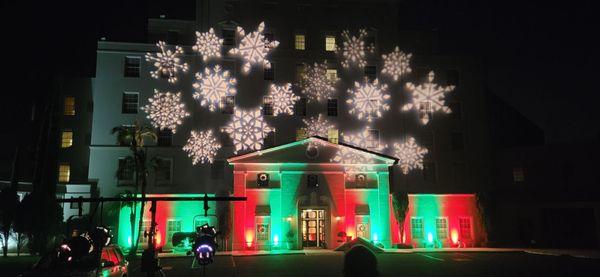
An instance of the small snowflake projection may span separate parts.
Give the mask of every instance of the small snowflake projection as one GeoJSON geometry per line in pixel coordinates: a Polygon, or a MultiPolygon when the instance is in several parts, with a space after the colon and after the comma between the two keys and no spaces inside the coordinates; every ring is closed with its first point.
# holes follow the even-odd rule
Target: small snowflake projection
{"type": "Polygon", "coordinates": [[[339,79],[337,76],[328,76],[327,71],[328,67],[326,62],[322,63],[316,63],[312,66],[306,65],[304,67],[304,72],[301,74],[299,84],[302,92],[306,95],[308,99],[314,100],[318,102],[332,98],[336,92],[335,86],[339,79]]]}
{"type": "Polygon", "coordinates": [[[363,152],[347,147],[342,147],[336,151],[335,155],[330,161],[335,163],[348,164],[367,164],[372,163],[373,160],[367,155],[363,152]]]}
{"type": "Polygon", "coordinates": [[[168,49],[164,41],[160,41],[156,44],[159,48],[161,52],[155,53],[146,53],[145,57],[147,61],[152,62],[156,69],[155,71],[150,71],[152,77],[156,79],[163,77],[168,78],[168,83],[174,83],[178,81],[176,74],[180,71],[184,72],[184,73],[188,71],[188,63],[181,63],[181,58],[178,57],[183,54],[183,49],[179,46],[175,46],[175,51],[168,49]]]}
{"type": "Polygon", "coordinates": [[[208,106],[210,111],[214,111],[218,107],[223,107],[222,99],[227,96],[231,96],[235,95],[237,91],[235,87],[237,82],[235,78],[231,77],[229,71],[225,70],[223,71],[219,65],[216,65],[212,70],[209,68],[205,68],[204,73],[196,73],[195,77],[198,81],[193,84],[193,86],[196,91],[193,95],[194,99],[200,100],[201,107],[208,106]]]}
{"type": "Polygon", "coordinates": [[[423,84],[416,86],[413,83],[407,82],[406,87],[407,90],[412,93],[412,103],[405,104],[402,108],[403,111],[407,111],[413,109],[418,111],[422,123],[427,124],[432,116],[433,112],[440,111],[440,110],[447,114],[451,113],[451,109],[445,105],[445,94],[454,90],[455,86],[450,85],[450,86],[443,87],[433,83],[435,76],[434,72],[432,71],[428,73],[427,81],[423,84]]]}
{"type": "Polygon", "coordinates": [[[291,84],[287,82],[287,84],[280,86],[272,84],[271,83],[267,97],[269,97],[272,104],[273,110],[273,115],[276,116],[279,114],[286,114],[293,115],[294,113],[293,109],[296,101],[297,101],[301,98],[294,94],[291,89],[291,84]]]}
{"type": "Polygon", "coordinates": [[[407,137],[409,138],[403,143],[394,143],[393,148],[394,154],[399,160],[399,164],[403,174],[407,175],[409,171],[415,169],[423,169],[423,160],[424,156],[428,153],[427,149],[416,144],[415,139],[411,137],[407,137]]]}
{"type": "Polygon", "coordinates": [[[359,120],[366,120],[370,123],[374,117],[378,118],[382,117],[382,113],[390,109],[388,102],[390,96],[387,91],[387,84],[380,85],[378,78],[371,82],[370,83],[366,77],[363,83],[355,82],[354,87],[348,90],[350,97],[346,102],[350,105],[349,114],[355,114],[359,120]]]}
{"type": "Polygon", "coordinates": [[[232,140],[235,147],[234,154],[241,150],[259,150],[263,147],[264,140],[267,134],[276,130],[266,123],[263,117],[260,109],[246,110],[236,109],[234,115],[230,122],[224,127],[221,130],[229,135],[232,140]]]}
{"type": "Polygon", "coordinates": [[[221,48],[224,40],[216,36],[213,28],[210,28],[208,32],[201,33],[196,31],[196,39],[197,37],[196,44],[191,48],[200,54],[205,62],[211,58],[217,58],[221,57],[221,48]]]}
{"type": "MultiPolygon", "coordinates": [[[[352,66],[356,66],[362,68],[366,66],[366,54],[367,52],[371,53],[375,50],[373,45],[366,45],[365,40],[367,36],[367,31],[364,29],[360,29],[357,36],[351,35],[349,30],[345,30],[341,33],[343,41],[342,46],[341,53],[343,57],[341,63],[344,68],[348,68],[352,66]]],[[[336,52],[340,52],[340,50],[336,48],[336,52]]]]}
{"type": "Polygon", "coordinates": [[[186,110],[184,105],[181,101],[181,93],[161,92],[155,89],[153,97],[148,99],[149,103],[143,107],[141,109],[147,113],[147,118],[151,120],[153,126],[160,129],[169,129],[175,134],[177,126],[181,125],[183,120],[190,115],[186,110]]]}
{"type": "Polygon", "coordinates": [[[392,77],[394,81],[398,81],[400,77],[412,72],[412,69],[410,67],[410,60],[413,55],[409,53],[407,54],[399,50],[397,45],[392,53],[387,54],[383,54],[382,57],[384,64],[383,68],[381,72],[382,75],[388,75],[392,77]]]}
{"type": "Polygon", "coordinates": [[[217,152],[221,147],[213,133],[211,129],[206,131],[191,131],[190,137],[188,138],[187,142],[182,149],[188,154],[188,157],[192,158],[192,164],[195,165],[199,163],[203,164],[206,163],[212,163],[215,156],[217,152]]]}
{"type": "Polygon", "coordinates": [[[238,36],[242,37],[238,47],[230,49],[229,53],[235,55],[241,56],[245,62],[242,68],[243,73],[248,73],[250,70],[252,65],[257,64],[262,64],[266,68],[270,68],[271,64],[266,58],[270,51],[278,46],[279,42],[275,40],[271,41],[268,40],[263,33],[265,28],[264,22],[261,22],[256,31],[246,34],[243,28],[238,26],[236,31],[238,36]]]}
{"type": "Polygon", "coordinates": [[[359,148],[366,149],[373,151],[380,152],[389,146],[380,142],[379,134],[378,130],[371,129],[366,126],[363,130],[355,133],[345,134],[343,133],[341,134],[343,142],[345,143],[359,148]]]}
{"type": "Polygon", "coordinates": [[[326,118],[320,114],[316,117],[314,116],[307,119],[302,120],[305,125],[304,129],[307,137],[315,136],[319,136],[324,138],[328,138],[328,131],[331,129],[336,129],[335,125],[329,122],[326,118]]]}

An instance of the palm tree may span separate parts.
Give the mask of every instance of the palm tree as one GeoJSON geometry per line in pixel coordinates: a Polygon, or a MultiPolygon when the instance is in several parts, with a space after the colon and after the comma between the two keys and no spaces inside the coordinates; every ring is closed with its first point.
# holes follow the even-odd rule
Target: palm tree
{"type": "MultiPolygon", "coordinates": [[[[146,125],[141,125],[136,121],[133,126],[117,126],[112,129],[112,133],[117,135],[117,143],[120,145],[129,146],[132,155],[125,158],[133,162],[134,180],[135,193],[137,194],[138,188],[140,189],[142,198],[146,196],[146,191],[148,171],[147,160],[147,148],[144,144],[148,141],[155,143],[157,140],[157,135],[155,129],[146,125]]],[[[131,221],[132,246],[129,254],[134,256],[137,251],[139,239],[139,235],[136,234],[134,226],[135,224],[136,210],[134,207],[131,211],[130,223],[131,221]]],[[[138,231],[142,228],[145,204],[142,200],[140,209],[141,213],[138,224],[138,231]]],[[[119,168],[117,172],[119,176],[125,169],[125,168],[119,168]]],[[[127,162],[124,164],[132,164],[127,162]]]]}

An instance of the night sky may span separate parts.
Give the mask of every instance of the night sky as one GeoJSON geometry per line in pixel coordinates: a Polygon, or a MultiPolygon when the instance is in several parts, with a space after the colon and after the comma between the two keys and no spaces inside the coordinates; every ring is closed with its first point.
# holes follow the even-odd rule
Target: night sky
{"type": "MultiPolygon", "coordinates": [[[[600,117],[597,106],[599,46],[597,41],[599,22],[597,18],[598,5],[593,1],[565,1],[554,3],[550,1],[498,1],[486,2],[465,0],[447,1],[438,0],[418,1],[401,1],[401,25],[411,29],[436,30],[440,38],[440,53],[445,54],[472,55],[481,57],[484,64],[486,89],[496,94],[545,130],[547,142],[567,142],[600,139],[600,117]]],[[[90,1],[28,1],[6,0],[2,2],[3,50],[3,67],[11,72],[4,73],[5,97],[1,105],[2,120],[6,120],[1,133],[6,135],[28,117],[28,112],[22,109],[25,103],[35,98],[43,98],[48,91],[40,76],[58,73],[66,75],[89,76],[94,75],[96,42],[102,35],[113,41],[145,41],[146,16],[156,17],[163,12],[169,18],[192,18],[193,1],[162,1],[150,4],[140,0],[94,2],[90,1]]]]}

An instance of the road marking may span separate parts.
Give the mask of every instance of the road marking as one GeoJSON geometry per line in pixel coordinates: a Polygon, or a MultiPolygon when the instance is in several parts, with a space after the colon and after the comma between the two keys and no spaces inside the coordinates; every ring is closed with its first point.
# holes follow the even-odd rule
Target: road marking
{"type": "Polygon", "coordinates": [[[445,260],[440,258],[434,257],[433,256],[421,253],[415,253],[418,255],[431,259],[439,261],[445,261],[445,260]]]}
{"type": "Polygon", "coordinates": [[[231,261],[232,263],[232,265],[235,269],[236,266],[233,256],[230,256],[231,261]]]}

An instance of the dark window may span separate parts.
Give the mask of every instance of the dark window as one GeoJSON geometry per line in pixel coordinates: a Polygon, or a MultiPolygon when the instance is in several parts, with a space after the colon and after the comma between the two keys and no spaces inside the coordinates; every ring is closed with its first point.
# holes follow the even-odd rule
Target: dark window
{"type": "Polygon", "coordinates": [[[307,98],[301,97],[295,104],[294,111],[294,115],[299,116],[306,116],[307,112],[307,98]]]}
{"type": "Polygon", "coordinates": [[[434,182],[435,182],[436,178],[436,167],[434,162],[424,162],[423,174],[423,178],[425,181],[434,182]]]}
{"type": "Polygon", "coordinates": [[[138,107],[139,103],[138,99],[139,97],[139,93],[135,92],[123,92],[122,97],[122,113],[125,114],[137,114],[138,112],[138,107]]]}
{"type": "Polygon", "coordinates": [[[364,70],[364,74],[368,79],[370,81],[374,81],[377,77],[377,67],[375,66],[365,66],[364,70]]]}
{"type": "Polygon", "coordinates": [[[451,110],[451,112],[450,117],[452,118],[461,119],[462,113],[462,107],[461,102],[451,102],[450,104],[449,102],[449,107],[451,110]]]}
{"type": "Polygon", "coordinates": [[[374,50],[375,50],[377,45],[376,42],[376,36],[374,35],[368,35],[365,39],[365,46],[374,50]]]}
{"type": "Polygon", "coordinates": [[[310,188],[318,188],[319,186],[318,179],[318,175],[314,174],[310,174],[308,175],[307,176],[307,187],[310,188]]]}
{"type": "Polygon", "coordinates": [[[515,183],[520,183],[524,182],[524,168],[519,166],[513,168],[513,179],[515,183]]]}
{"type": "Polygon", "coordinates": [[[223,106],[222,113],[225,114],[233,114],[234,112],[235,99],[234,96],[225,96],[223,100],[223,106]]]}
{"type": "Polygon", "coordinates": [[[330,116],[337,116],[338,114],[338,103],[337,99],[328,99],[327,102],[327,115],[330,116]]]}
{"type": "Polygon", "coordinates": [[[223,29],[222,31],[223,41],[223,45],[231,46],[235,45],[235,31],[232,29],[223,29]]]}
{"type": "Polygon", "coordinates": [[[274,147],[276,143],[275,136],[275,131],[274,133],[273,131],[266,134],[265,133],[264,140],[264,148],[269,148],[274,147]]]}
{"type": "Polygon", "coordinates": [[[172,144],[172,131],[169,129],[163,129],[157,131],[158,135],[157,144],[159,146],[171,146],[172,144]]]}
{"type": "Polygon", "coordinates": [[[367,142],[367,148],[379,148],[379,144],[380,134],[379,130],[375,129],[369,129],[369,134],[367,142]]]}
{"type": "Polygon", "coordinates": [[[453,69],[451,70],[447,70],[446,73],[446,83],[447,85],[451,85],[458,86],[460,82],[460,75],[458,70],[453,69]]]}
{"type": "Polygon", "coordinates": [[[119,183],[130,182],[132,182],[134,178],[134,168],[133,159],[127,158],[119,158],[118,163],[118,170],[117,175],[119,183]]]}
{"type": "Polygon", "coordinates": [[[274,41],[274,34],[272,33],[264,33],[265,40],[268,42],[270,42],[274,41]]]}
{"type": "Polygon", "coordinates": [[[226,147],[233,146],[233,145],[232,141],[230,137],[227,133],[223,132],[221,132],[221,137],[220,141],[223,147],[226,147]]]}
{"type": "Polygon", "coordinates": [[[420,135],[420,137],[417,143],[426,148],[429,150],[429,153],[432,153],[433,148],[434,144],[434,139],[433,132],[431,131],[422,131],[420,135]]]}
{"type": "Polygon", "coordinates": [[[161,185],[170,184],[172,180],[172,160],[168,158],[156,158],[155,176],[156,184],[157,185],[161,185]]]}
{"type": "Polygon", "coordinates": [[[263,97],[262,114],[272,116],[273,114],[273,107],[272,98],[270,97],[263,97]]]}
{"type": "Polygon", "coordinates": [[[451,140],[452,150],[460,150],[464,149],[463,134],[462,132],[452,132],[451,136],[451,140]]]}
{"type": "Polygon", "coordinates": [[[224,177],[224,172],[225,162],[222,160],[215,160],[211,165],[211,179],[223,179],[224,177]]]}
{"type": "Polygon", "coordinates": [[[140,77],[140,75],[141,57],[125,57],[124,66],[124,77],[140,77]]]}
{"type": "Polygon", "coordinates": [[[167,39],[166,37],[167,44],[169,44],[174,45],[179,43],[179,32],[177,31],[167,31],[167,39]]]}
{"type": "Polygon", "coordinates": [[[296,81],[301,81],[302,79],[302,75],[304,74],[305,70],[305,65],[303,64],[297,64],[296,67],[296,81]]]}
{"type": "Polygon", "coordinates": [[[264,67],[264,80],[274,80],[275,74],[275,64],[271,62],[269,68],[264,67]]]}

